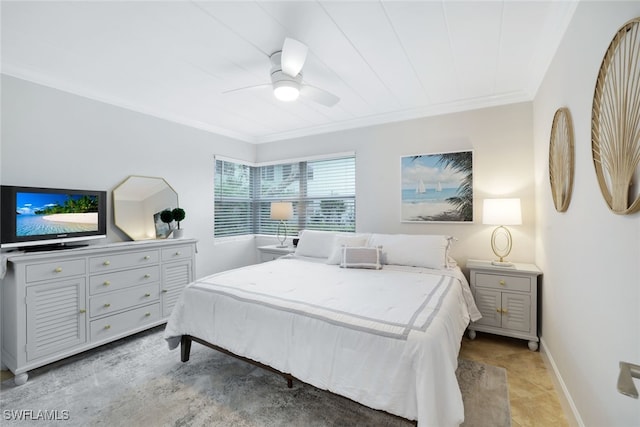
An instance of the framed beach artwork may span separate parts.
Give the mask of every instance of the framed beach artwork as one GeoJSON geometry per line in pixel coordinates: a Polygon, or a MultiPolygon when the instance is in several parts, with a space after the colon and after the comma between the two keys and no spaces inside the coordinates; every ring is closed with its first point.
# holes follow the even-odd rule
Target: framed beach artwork
{"type": "Polygon", "coordinates": [[[418,223],[433,222],[454,222],[469,223],[473,222],[473,151],[464,151],[405,156],[401,157],[401,221],[418,223]]]}

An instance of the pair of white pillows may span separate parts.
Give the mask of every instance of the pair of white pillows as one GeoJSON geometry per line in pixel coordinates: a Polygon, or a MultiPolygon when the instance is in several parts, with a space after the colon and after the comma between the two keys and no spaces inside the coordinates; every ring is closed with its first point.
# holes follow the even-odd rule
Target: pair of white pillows
{"type": "Polygon", "coordinates": [[[295,253],[295,255],[318,258],[325,258],[328,264],[341,264],[343,257],[343,247],[382,247],[382,264],[390,264],[441,269],[452,267],[449,252],[452,238],[450,236],[438,235],[376,234],[356,234],[309,230],[302,230],[299,235],[299,241],[295,253]]]}

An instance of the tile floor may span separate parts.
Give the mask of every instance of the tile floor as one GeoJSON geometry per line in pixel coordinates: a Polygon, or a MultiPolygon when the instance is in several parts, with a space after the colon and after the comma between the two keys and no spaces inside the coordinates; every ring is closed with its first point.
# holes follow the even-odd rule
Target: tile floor
{"type": "MultiPolygon", "coordinates": [[[[532,352],[528,349],[526,341],[486,334],[478,332],[475,340],[471,340],[464,336],[460,356],[464,358],[503,367],[507,370],[513,427],[570,427],[565,415],[551,377],[539,352],[532,352]]],[[[4,380],[13,377],[9,371],[1,371],[0,379],[4,380]]]]}
{"type": "Polygon", "coordinates": [[[470,340],[466,336],[463,338],[460,357],[505,368],[507,372],[513,427],[543,426],[548,427],[569,427],[570,425],[562,407],[551,376],[547,369],[542,356],[539,352],[533,352],[528,349],[527,341],[492,335],[478,332],[475,340],[470,340]]]}

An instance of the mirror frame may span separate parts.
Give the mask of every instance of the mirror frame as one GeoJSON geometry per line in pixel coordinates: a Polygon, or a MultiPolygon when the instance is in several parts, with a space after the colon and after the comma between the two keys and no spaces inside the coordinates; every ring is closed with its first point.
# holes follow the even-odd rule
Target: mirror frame
{"type": "Polygon", "coordinates": [[[134,241],[167,238],[172,230],[168,224],[162,223],[159,219],[159,215],[163,210],[175,208],[179,206],[178,194],[164,178],[138,175],[130,175],[115,187],[112,191],[113,215],[114,225],[134,241]],[[117,194],[125,191],[125,197],[119,199],[117,194]],[[141,181],[146,181],[144,185],[140,184],[141,181]]]}

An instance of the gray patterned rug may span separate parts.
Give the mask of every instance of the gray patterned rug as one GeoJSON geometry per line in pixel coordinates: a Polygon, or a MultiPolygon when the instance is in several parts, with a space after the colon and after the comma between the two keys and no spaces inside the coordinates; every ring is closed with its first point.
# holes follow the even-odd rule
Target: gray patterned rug
{"type": "MultiPolygon", "coordinates": [[[[194,343],[189,362],[181,363],[179,350],[169,352],[162,336],[162,326],[32,371],[28,383],[17,388],[10,379],[1,384],[0,406],[3,425],[120,426],[411,426],[416,424],[384,412],[371,409],[339,396],[296,381],[290,390],[282,377],[194,343]]],[[[506,371],[502,368],[461,359],[457,373],[465,405],[465,426],[510,426],[510,415],[506,371]]]]}

